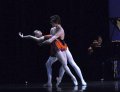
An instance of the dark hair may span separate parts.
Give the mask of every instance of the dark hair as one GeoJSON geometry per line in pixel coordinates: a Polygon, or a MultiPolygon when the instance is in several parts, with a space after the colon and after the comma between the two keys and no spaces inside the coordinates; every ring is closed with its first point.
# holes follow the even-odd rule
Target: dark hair
{"type": "Polygon", "coordinates": [[[50,17],[50,22],[53,23],[51,22],[61,24],[61,20],[59,15],[54,15],[50,17]]]}

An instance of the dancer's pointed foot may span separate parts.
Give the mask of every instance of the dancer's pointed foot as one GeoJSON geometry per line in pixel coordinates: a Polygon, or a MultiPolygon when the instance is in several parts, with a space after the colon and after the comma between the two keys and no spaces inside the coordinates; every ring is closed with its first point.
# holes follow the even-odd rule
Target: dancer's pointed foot
{"type": "Polygon", "coordinates": [[[59,85],[61,82],[61,78],[57,77],[56,78],[57,81],[56,86],[60,86],[59,85]]]}
{"type": "Polygon", "coordinates": [[[77,80],[76,79],[75,77],[73,80],[74,85],[77,86],[78,84],[77,80]]]}
{"type": "Polygon", "coordinates": [[[84,81],[82,81],[82,86],[87,86],[87,83],[84,81]]]}

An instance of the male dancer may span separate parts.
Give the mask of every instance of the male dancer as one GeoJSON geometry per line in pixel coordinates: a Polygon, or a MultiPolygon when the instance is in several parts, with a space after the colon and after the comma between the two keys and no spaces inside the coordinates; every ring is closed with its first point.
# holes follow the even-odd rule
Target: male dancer
{"type": "MultiPolygon", "coordinates": [[[[82,83],[82,85],[87,85],[83,78],[82,74],[80,69],[75,62],[67,46],[66,52],[65,50],[67,58],[72,67],[74,68],[82,83]]],[[[59,16],[57,15],[55,15],[51,17],[51,21],[52,25],[55,25],[53,24],[58,25],[61,26],[61,21],[59,16]]],[[[61,66],[59,73],[59,77],[57,77],[57,82],[56,86],[58,86],[61,81],[65,71],[64,70],[63,66],[61,66]]],[[[52,64],[56,61],[56,58],[53,58],[53,60],[48,60],[46,64],[47,70],[48,70],[50,75],[52,74],[50,73],[51,71],[50,72],[52,64]]],[[[51,33],[51,35],[54,35],[58,33],[57,30],[57,29],[56,30],[57,27],[56,25],[56,28],[54,26],[54,28],[52,28],[51,33]]],[[[42,43],[50,43],[51,38],[49,39],[42,43]]],[[[63,35],[65,34],[60,34],[63,35]]]]}

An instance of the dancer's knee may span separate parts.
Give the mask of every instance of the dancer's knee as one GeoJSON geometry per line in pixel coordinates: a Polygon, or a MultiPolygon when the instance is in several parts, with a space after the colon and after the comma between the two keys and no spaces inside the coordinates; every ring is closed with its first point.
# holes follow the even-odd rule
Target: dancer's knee
{"type": "Polygon", "coordinates": [[[61,64],[63,65],[63,69],[66,70],[68,66],[66,65],[68,64],[61,64]]]}

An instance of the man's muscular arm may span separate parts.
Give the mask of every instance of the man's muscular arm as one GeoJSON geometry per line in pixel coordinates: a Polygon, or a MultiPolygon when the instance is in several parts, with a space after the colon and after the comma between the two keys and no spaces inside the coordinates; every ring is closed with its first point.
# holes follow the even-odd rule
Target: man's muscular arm
{"type": "Polygon", "coordinates": [[[44,44],[50,44],[51,43],[58,38],[63,34],[63,30],[59,28],[56,34],[52,36],[50,36],[52,37],[47,40],[42,43],[44,44]]]}

